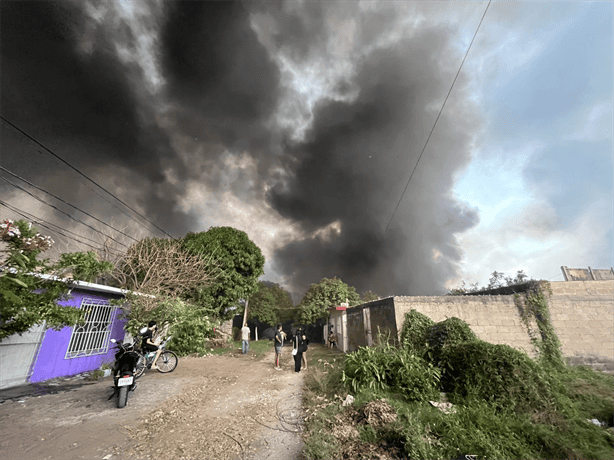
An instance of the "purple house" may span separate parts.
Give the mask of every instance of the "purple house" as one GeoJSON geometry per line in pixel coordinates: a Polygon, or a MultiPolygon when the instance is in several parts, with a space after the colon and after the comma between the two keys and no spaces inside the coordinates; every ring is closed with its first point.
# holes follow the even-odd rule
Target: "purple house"
{"type": "Polygon", "coordinates": [[[125,291],[117,288],[86,282],[74,282],[70,294],[70,299],[59,305],[75,306],[87,311],[84,324],[70,327],[65,327],[59,331],[45,329],[43,325],[36,326],[20,336],[14,335],[0,342],[0,389],[22,384],[38,382],[57,377],[67,376],[98,369],[102,364],[114,361],[114,351],[110,339],[124,339],[124,327],[125,321],[118,318],[121,309],[111,304],[111,300],[124,298],[125,291]]]}

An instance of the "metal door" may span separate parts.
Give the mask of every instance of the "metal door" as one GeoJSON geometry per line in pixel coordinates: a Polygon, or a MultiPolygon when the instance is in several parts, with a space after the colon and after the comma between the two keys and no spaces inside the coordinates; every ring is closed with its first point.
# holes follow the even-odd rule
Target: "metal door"
{"type": "Polygon", "coordinates": [[[0,388],[7,388],[27,383],[28,379],[31,375],[32,365],[37,355],[45,330],[45,323],[33,327],[21,335],[16,334],[4,339],[0,343],[0,388]]]}

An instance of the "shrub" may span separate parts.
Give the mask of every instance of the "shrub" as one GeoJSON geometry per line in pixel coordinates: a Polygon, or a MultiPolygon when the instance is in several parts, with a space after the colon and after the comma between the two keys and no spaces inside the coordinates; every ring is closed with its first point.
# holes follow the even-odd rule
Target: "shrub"
{"type": "Polygon", "coordinates": [[[376,347],[363,347],[346,357],[342,379],[348,387],[352,389],[355,393],[362,389],[368,389],[376,391],[384,391],[390,389],[400,392],[408,401],[424,401],[430,399],[438,399],[439,371],[423,359],[409,352],[405,349],[398,349],[387,344],[376,347]]]}
{"type": "Polygon", "coordinates": [[[207,339],[213,337],[213,332],[214,324],[206,314],[200,309],[183,303],[183,307],[178,311],[177,322],[172,325],[169,332],[172,337],[169,347],[180,356],[184,356],[193,353],[197,353],[204,354],[207,347],[207,339]]]}
{"type": "Polygon", "coordinates": [[[440,365],[446,371],[442,373],[441,383],[444,391],[451,393],[455,396],[472,400],[483,400],[502,408],[526,411],[550,407],[557,402],[548,376],[544,370],[525,353],[506,345],[497,345],[482,341],[473,341],[447,347],[442,350],[440,365]]]}
{"type": "Polygon", "coordinates": [[[478,338],[465,321],[455,317],[453,317],[437,323],[432,326],[427,333],[426,337],[429,348],[429,360],[434,364],[438,365],[440,358],[443,349],[466,342],[476,341],[478,338]]]}
{"type": "Polygon", "coordinates": [[[435,322],[427,316],[412,309],[410,312],[406,313],[404,322],[402,328],[400,339],[403,348],[422,357],[427,350],[426,341],[426,335],[435,322]]]}

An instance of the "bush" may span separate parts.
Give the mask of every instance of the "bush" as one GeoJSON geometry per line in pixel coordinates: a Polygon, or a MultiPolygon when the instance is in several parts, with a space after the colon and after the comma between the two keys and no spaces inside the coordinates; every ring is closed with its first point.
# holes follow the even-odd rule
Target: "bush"
{"type": "Polygon", "coordinates": [[[346,357],[342,379],[347,387],[351,388],[355,393],[363,389],[368,389],[376,391],[384,391],[389,389],[400,392],[408,401],[422,401],[439,398],[439,371],[423,359],[403,349],[398,349],[387,344],[376,347],[363,347],[346,357]]]}
{"type": "Polygon", "coordinates": [[[442,351],[446,348],[464,343],[478,340],[477,336],[470,328],[468,324],[459,318],[453,317],[432,325],[426,335],[429,348],[429,359],[433,364],[438,365],[442,351]]]}
{"type": "Polygon", "coordinates": [[[171,326],[170,331],[172,338],[170,346],[174,352],[181,356],[185,356],[194,353],[204,354],[206,349],[207,339],[213,337],[213,329],[214,325],[207,316],[201,314],[198,309],[191,308],[186,310],[185,314],[182,316],[181,321],[171,326]]]}
{"type": "Polygon", "coordinates": [[[427,334],[435,322],[427,316],[412,309],[410,312],[406,313],[404,322],[402,328],[400,339],[403,348],[422,357],[427,349],[426,343],[427,339],[427,334]]]}
{"type": "Polygon", "coordinates": [[[482,341],[473,341],[447,347],[441,353],[440,367],[444,370],[441,381],[443,390],[457,397],[489,402],[500,408],[528,411],[551,407],[557,402],[548,376],[544,370],[525,353],[506,345],[497,345],[482,341]]]}

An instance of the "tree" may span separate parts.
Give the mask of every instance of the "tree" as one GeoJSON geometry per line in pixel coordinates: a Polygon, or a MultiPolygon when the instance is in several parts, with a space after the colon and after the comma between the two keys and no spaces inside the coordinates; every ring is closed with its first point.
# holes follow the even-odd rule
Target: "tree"
{"type": "Polygon", "coordinates": [[[249,298],[249,302],[248,313],[250,318],[254,318],[260,322],[273,326],[281,322],[292,313],[294,309],[292,300],[289,293],[275,283],[265,281],[263,282],[258,282],[258,291],[249,298]]]}
{"type": "Polygon", "coordinates": [[[72,279],[79,281],[94,282],[99,276],[111,273],[114,268],[113,263],[106,261],[101,261],[95,251],[84,252],[62,253],[56,267],[64,273],[68,272],[72,275],[72,279]]]}
{"type": "Polygon", "coordinates": [[[500,287],[509,286],[525,283],[532,280],[524,272],[524,270],[519,270],[514,278],[508,277],[507,278],[503,272],[498,272],[494,270],[489,279],[489,284],[484,287],[480,287],[477,282],[468,284],[463,280],[460,285],[452,289],[448,293],[448,295],[462,295],[468,293],[483,291],[484,290],[495,289],[500,287]]]}
{"type": "Polygon", "coordinates": [[[220,317],[229,317],[233,307],[238,307],[240,299],[251,298],[258,288],[258,279],[264,272],[265,259],[259,247],[251,241],[246,233],[231,227],[212,227],[207,232],[189,233],[182,240],[183,247],[189,254],[197,255],[206,259],[214,257],[219,268],[219,272],[214,283],[208,287],[192,291],[190,299],[200,305],[210,305],[220,317]]]}
{"type": "Polygon", "coordinates": [[[16,333],[21,334],[35,325],[45,323],[46,327],[58,330],[65,326],[73,325],[81,320],[83,311],[77,307],[59,306],[58,301],[67,300],[71,282],[44,279],[34,273],[60,275],[69,265],[73,272],[95,276],[98,270],[108,270],[111,266],[97,262],[95,254],[74,253],[66,257],[57,264],[51,265],[48,259],[38,260],[39,255],[50,248],[54,242],[50,237],[43,236],[29,223],[23,220],[17,221],[5,220],[0,226],[0,236],[8,248],[3,251],[6,255],[0,263],[0,340],[16,333]]]}
{"type": "Polygon", "coordinates": [[[327,317],[329,313],[328,308],[339,305],[347,299],[350,306],[361,304],[361,300],[355,288],[347,285],[340,279],[335,277],[332,279],[323,278],[318,284],[311,284],[307,292],[299,304],[298,320],[300,324],[306,325],[315,323],[318,319],[327,317]]]}
{"type": "Polygon", "coordinates": [[[364,292],[360,295],[362,302],[368,302],[377,300],[381,297],[377,294],[373,292],[369,290],[364,292]]]}
{"type": "Polygon", "coordinates": [[[129,319],[136,324],[143,323],[153,319],[160,322],[167,321],[178,321],[176,311],[183,311],[183,303],[179,301],[188,297],[190,292],[208,287],[213,284],[219,271],[212,257],[203,257],[191,254],[184,249],[180,241],[160,238],[145,238],[132,245],[117,262],[112,276],[122,288],[132,291],[127,297],[130,302],[129,319]]]}

